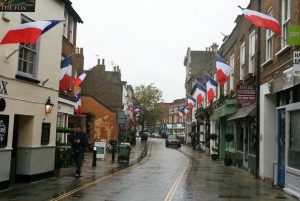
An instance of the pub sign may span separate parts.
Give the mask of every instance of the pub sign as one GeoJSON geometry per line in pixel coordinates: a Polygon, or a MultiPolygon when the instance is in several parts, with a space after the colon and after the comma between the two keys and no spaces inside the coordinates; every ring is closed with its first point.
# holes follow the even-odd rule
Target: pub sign
{"type": "Polygon", "coordinates": [[[0,147],[6,147],[7,145],[8,132],[9,126],[9,115],[0,115],[0,147]]]}
{"type": "Polygon", "coordinates": [[[35,10],[35,0],[0,0],[0,11],[5,12],[34,12],[35,10]]]}

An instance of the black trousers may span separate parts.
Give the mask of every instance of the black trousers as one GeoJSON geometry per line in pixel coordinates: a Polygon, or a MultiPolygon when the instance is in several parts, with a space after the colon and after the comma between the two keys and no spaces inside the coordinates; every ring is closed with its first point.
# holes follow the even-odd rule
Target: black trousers
{"type": "Polygon", "coordinates": [[[83,157],[83,152],[81,151],[75,151],[75,160],[76,174],[80,175],[81,173],[81,164],[83,157]]]}

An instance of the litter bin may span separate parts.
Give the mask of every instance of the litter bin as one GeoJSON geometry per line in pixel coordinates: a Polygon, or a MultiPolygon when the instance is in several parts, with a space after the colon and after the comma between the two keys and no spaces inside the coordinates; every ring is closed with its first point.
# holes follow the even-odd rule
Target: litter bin
{"type": "Polygon", "coordinates": [[[123,161],[127,161],[125,162],[129,163],[130,154],[131,150],[130,143],[120,143],[119,147],[118,162],[118,163],[123,161]]]}

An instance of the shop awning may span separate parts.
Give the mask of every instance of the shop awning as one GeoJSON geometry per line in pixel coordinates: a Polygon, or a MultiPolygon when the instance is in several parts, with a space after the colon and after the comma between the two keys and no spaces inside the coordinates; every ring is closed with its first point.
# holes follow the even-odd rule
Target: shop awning
{"type": "Polygon", "coordinates": [[[244,108],[238,109],[236,113],[234,115],[227,119],[227,121],[229,121],[237,119],[244,118],[248,116],[255,116],[256,114],[256,105],[251,105],[253,106],[249,106],[244,108]]]}

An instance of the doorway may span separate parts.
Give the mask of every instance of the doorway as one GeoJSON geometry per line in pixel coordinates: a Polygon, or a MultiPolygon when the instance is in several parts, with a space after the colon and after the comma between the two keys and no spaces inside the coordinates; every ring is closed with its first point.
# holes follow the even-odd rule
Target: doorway
{"type": "Polygon", "coordinates": [[[246,123],[247,122],[243,121],[241,126],[241,130],[243,134],[243,167],[248,168],[248,157],[249,151],[248,140],[249,142],[248,138],[249,138],[248,132],[246,128],[246,123]]]}
{"type": "Polygon", "coordinates": [[[277,110],[277,115],[278,119],[277,126],[278,133],[277,137],[278,159],[278,171],[277,175],[278,181],[278,185],[283,188],[285,187],[285,136],[286,118],[286,113],[285,109],[281,109],[277,110]]]}
{"type": "Polygon", "coordinates": [[[14,184],[16,182],[16,178],[17,160],[17,151],[19,130],[19,115],[14,115],[14,122],[13,131],[12,146],[11,157],[10,174],[10,184],[14,184]]]}

